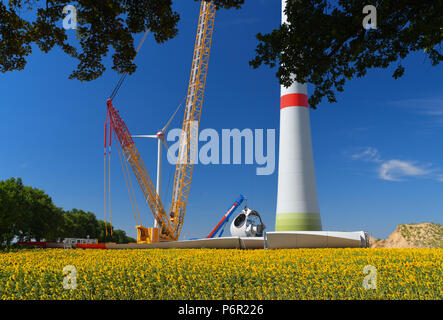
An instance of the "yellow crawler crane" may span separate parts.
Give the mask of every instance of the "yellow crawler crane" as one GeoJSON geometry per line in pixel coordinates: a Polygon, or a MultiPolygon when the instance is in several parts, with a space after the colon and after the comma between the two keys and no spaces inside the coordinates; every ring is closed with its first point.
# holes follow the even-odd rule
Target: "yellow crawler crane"
{"type": "Polygon", "coordinates": [[[169,216],[166,212],[156,191],[153,183],[137,150],[127,127],[112,103],[112,98],[107,101],[107,108],[109,121],[111,128],[117,137],[124,155],[132,169],[142,190],[148,204],[158,224],[158,228],[146,228],[140,223],[137,227],[137,243],[149,243],[161,241],[174,241],[178,240],[182,227],[192,178],[193,166],[193,159],[196,151],[198,134],[198,128],[201,116],[209,57],[214,26],[216,8],[212,1],[208,2],[202,0],[201,5],[189,84],[182,133],[180,140],[178,161],[176,167],[171,208],[169,216]]]}
{"type": "Polygon", "coordinates": [[[195,154],[198,144],[198,131],[201,115],[208,66],[213,33],[216,7],[212,2],[208,2],[202,1],[199,18],[189,85],[187,94],[187,98],[182,132],[180,140],[178,159],[175,172],[175,176],[173,188],[173,196],[170,215],[174,234],[178,236],[183,225],[184,217],[191,184],[195,154]]]}

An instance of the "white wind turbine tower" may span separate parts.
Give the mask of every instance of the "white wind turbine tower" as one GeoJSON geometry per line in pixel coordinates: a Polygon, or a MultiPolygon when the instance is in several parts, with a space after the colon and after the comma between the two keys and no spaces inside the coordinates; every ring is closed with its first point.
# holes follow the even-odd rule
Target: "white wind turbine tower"
{"type": "MultiPolygon", "coordinates": [[[[182,102],[177,108],[169,120],[163,128],[154,135],[132,135],[132,137],[137,138],[148,138],[157,139],[158,146],[157,169],[157,173],[156,190],[159,197],[161,200],[162,180],[162,143],[168,151],[169,150],[168,146],[165,140],[165,135],[168,128],[176,114],[182,105],[182,102]]],[[[156,219],[153,226],[158,228],[158,223],[156,219]]]]}

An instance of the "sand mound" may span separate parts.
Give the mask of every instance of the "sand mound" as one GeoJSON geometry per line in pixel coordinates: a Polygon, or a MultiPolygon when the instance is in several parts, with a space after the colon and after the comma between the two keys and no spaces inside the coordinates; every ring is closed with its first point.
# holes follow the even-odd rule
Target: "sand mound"
{"type": "Polygon", "coordinates": [[[443,225],[432,223],[421,223],[419,224],[402,224],[398,225],[395,231],[390,235],[388,239],[376,239],[370,236],[370,247],[373,248],[443,248],[443,225]]]}

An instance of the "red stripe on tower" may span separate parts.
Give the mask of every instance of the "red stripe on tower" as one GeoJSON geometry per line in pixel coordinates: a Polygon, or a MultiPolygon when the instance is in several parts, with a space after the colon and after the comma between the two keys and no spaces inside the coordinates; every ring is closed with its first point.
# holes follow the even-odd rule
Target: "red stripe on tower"
{"type": "Polygon", "coordinates": [[[287,94],[283,96],[281,96],[281,102],[280,109],[282,109],[288,107],[308,107],[308,97],[306,94],[300,93],[290,93],[292,94],[287,94]]]}

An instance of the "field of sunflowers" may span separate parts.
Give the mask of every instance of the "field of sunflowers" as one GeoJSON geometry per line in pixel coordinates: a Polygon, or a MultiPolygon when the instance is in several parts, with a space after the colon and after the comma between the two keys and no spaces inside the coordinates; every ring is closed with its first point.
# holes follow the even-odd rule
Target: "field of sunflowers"
{"type": "Polygon", "coordinates": [[[39,249],[11,252],[0,252],[0,299],[196,299],[439,299],[443,299],[443,249],[315,249],[263,250],[161,249],[137,250],[88,250],[39,249]]]}

